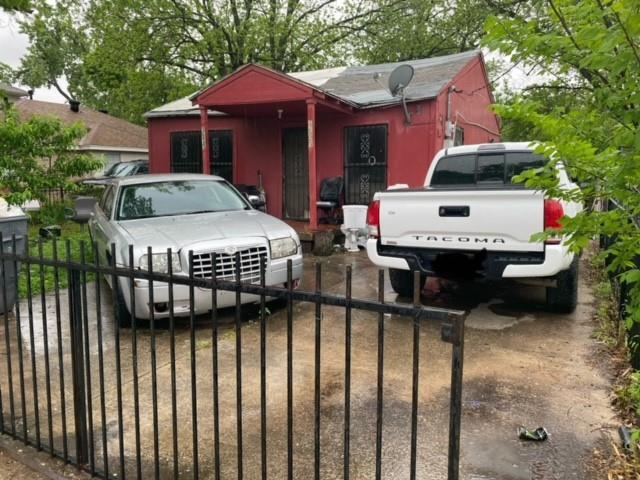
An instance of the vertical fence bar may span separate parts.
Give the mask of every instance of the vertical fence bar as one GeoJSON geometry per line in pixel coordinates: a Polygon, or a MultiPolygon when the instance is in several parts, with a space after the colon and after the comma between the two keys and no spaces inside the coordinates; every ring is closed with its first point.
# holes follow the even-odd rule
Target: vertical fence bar
{"type": "Polygon", "coordinates": [[[92,248],[94,260],[94,266],[96,270],[94,273],[95,277],[96,326],[97,328],[98,354],[100,407],[102,451],[103,459],[103,473],[105,478],[109,478],[109,469],[107,437],[106,412],[105,386],[104,381],[104,366],[103,343],[103,337],[102,312],[101,305],[102,299],[100,281],[100,274],[97,272],[100,267],[99,251],[97,243],[93,243],[92,248]]]}
{"type": "Polygon", "coordinates": [[[45,274],[45,268],[42,262],[44,258],[43,251],[43,243],[41,238],[38,239],[38,257],[40,262],[39,267],[39,282],[41,301],[41,311],[43,335],[43,348],[45,368],[46,407],[47,411],[47,425],[49,453],[54,456],[53,439],[52,401],[49,350],[48,323],[47,312],[45,274]]]}
{"type": "Polygon", "coordinates": [[[242,317],[241,306],[241,293],[240,289],[241,279],[241,270],[240,253],[235,253],[235,275],[236,287],[235,298],[236,302],[235,309],[235,325],[236,347],[236,397],[237,419],[237,476],[238,480],[242,480],[243,476],[243,464],[242,411],[242,376],[241,321],[242,317]]]}
{"type": "MultiPolygon", "coordinates": [[[[148,284],[148,288],[150,320],[150,340],[151,370],[152,404],[153,428],[153,450],[154,478],[158,480],[160,476],[159,453],[158,411],[157,396],[157,382],[156,343],[154,293],[153,280],[149,279],[148,284]]],[[[148,261],[147,268],[149,273],[153,273],[153,254],[151,246],[147,247],[147,257],[148,261]]],[[[172,258],[170,257],[166,260],[171,264],[172,258]]]]}
{"type": "MultiPolygon", "coordinates": [[[[125,480],[124,430],[123,419],[122,384],[121,354],[120,337],[120,316],[118,313],[120,309],[119,303],[124,301],[124,296],[119,294],[120,288],[117,270],[117,253],[115,244],[113,242],[110,246],[109,262],[112,269],[111,276],[113,300],[113,305],[116,312],[115,318],[116,318],[114,345],[115,349],[116,373],[116,385],[117,407],[119,459],[119,478],[125,480]]],[[[127,308],[123,305],[122,308],[127,308]]]]}
{"type": "MultiPolygon", "coordinates": [[[[381,474],[382,440],[383,412],[383,380],[384,358],[384,313],[380,312],[378,315],[378,327],[377,380],[377,408],[375,460],[375,476],[376,480],[381,480],[381,474]]],[[[379,270],[378,281],[378,298],[380,304],[384,303],[384,270],[379,270]]]]}
{"type": "Polygon", "coordinates": [[[267,480],[267,448],[266,444],[267,426],[266,382],[266,299],[264,289],[266,285],[266,263],[267,259],[265,255],[260,262],[260,285],[262,289],[260,296],[260,390],[261,446],[261,476],[262,480],[267,480]]]}
{"type": "Polygon", "coordinates": [[[2,297],[4,308],[4,328],[7,368],[7,376],[9,392],[10,423],[11,427],[11,434],[14,438],[16,434],[15,403],[13,381],[12,362],[10,333],[9,314],[7,288],[7,283],[6,268],[9,261],[5,259],[4,240],[2,233],[0,231],[0,257],[2,260],[1,269],[2,291],[2,297]]]}
{"type": "Polygon", "coordinates": [[[293,291],[292,268],[292,261],[290,258],[287,262],[287,288],[288,292],[287,299],[287,476],[288,480],[293,480],[293,347],[292,343],[293,335],[293,302],[292,295],[293,291]]]}
{"type": "Polygon", "coordinates": [[[135,269],[133,245],[129,245],[128,254],[129,259],[128,261],[130,273],[128,281],[129,285],[131,325],[132,329],[132,357],[133,379],[134,409],[135,444],[136,460],[136,474],[138,479],[142,478],[140,425],[139,410],[139,389],[138,364],[137,327],[136,308],[135,281],[133,274],[135,269]]]}
{"type": "Polygon", "coordinates": [[[458,480],[459,474],[460,436],[462,408],[462,391],[463,369],[464,341],[464,317],[458,317],[454,319],[453,328],[452,368],[451,379],[450,417],[449,434],[448,475],[448,480],[458,480]]]}
{"type": "Polygon", "coordinates": [[[315,389],[314,408],[314,480],[320,480],[320,431],[321,375],[321,329],[322,305],[320,301],[322,273],[320,263],[316,263],[316,275],[315,282],[316,286],[315,319],[315,346],[314,385],[315,389]]]}
{"type": "Polygon", "coordinates": [[[218,332],[217,291],[217,256],[215,252],[211,256],[212,264],[212,281],[211,300],[212,308],[211,312],[212,318],[212,361],[213,383],[213,393],[214,447],[214,480],[220,480],[220,437],[219,414],[219,383],[218,360],[218,332]]]}
{"type": "MultiPolygon", "coordinates": [[[[24,373],[23,352],[22,334],[21,327],[19,283],[19,263],[15,255],[14,257],[13,264],[15,275],[14,281],[15,281],[16,302],[15,307],[16,336],[18,353],[19,371],[19,383],[21,402],[22,428],[22,438],[25,443],[28,439],[28,418],[26,408],[26,399],[24,373]]],[[[12,237],[12,251],[16,256],[18,253],[15,233],[12,237]]]]}
{"type": "Polygon", "coordinates": [[[5,426],[3,398],[2,387],[2,383],[0,383],[0,434],[5,434],[5,426]]]}
{"type": "MultiPolygon", "coordinates": [[[[87,285],[87,274],[86,270],[82,270],[81,275],[81,288],[82,312],[84,343],[86,383],[86,401],[88,416],[88,423],[89,469],[91,474],[95,476],[95,448],[94,437],[92,388],[90,352],[90,338],[88,318],[87,285]]],[[[86,246],[84,241],[80,241],[80,261],[82,265],[86,265],[86,246]]]]}
{"type": "Polygon", "coordinates": [[[168,289],[169,323],[170,331],[170,349],[171,371],[171,403],[172,425],[172,444],[173,466],[173,478],[177,480],[179,475],[178,438],[177,412],[176,391],[176,363],[175,340],[174,294],[173,275],[173,265],[171,260],[173,257],[172,249],[168,247],[167,252],[168,276],[169,274],[168,289]]]}
{"type": "Polygon", "coordinates": [[[344,404],[344,420],[343,443],[343,456],[344,460],[343,475],[344,480],[349,480],[350,476],[350,408],[351,382],[351,336],[352,322],[350,301],[352,297],[352,266],[346,266],[346,289],[345,296],[347,303],[345,310],[345,381],[344,404]]]}
{"type": "Polygon", "coordinates": [[[189,298],[190,320],[190,350],[191,372],[191,397],[192,403],[191,407],[192,419],[193,470],[194,480],[199,478],[198,430],[197,413],[197,390],[196,359],[195,319],[194,292],[194,278],[193,251],[190,250],[188,255],[189,265],[189,298]]]}
{"type": "Polygon", "coordinates": [[[31,365],[32,386],[34,411],[34,421],[36,440],[35,445],[38,450],[42,448],[41,443],[38,387],[37,376],[36,351],[34,329],[33,307],[32,294],[32,284],[30,254],[30,247],[28,239],[25,239],[26,245],[26,256],[23,267],[26,273],[27,291],[27,303],[29,330],[29,345],[31,365]]]}
{"type": "MultiPolygon", "coordinates": [[[[69,263],[68,273],[70,305],[70,327],[73,395],[74,403],[74,412],[76,459],[78,465],[86,464],[88,460],[87,415],[86,404],[85,376],[84,367],[83,336],[81,286],[80,272],[72,268],[69,263]]],[[[70,247],[67,241],[68,258],[70,255],[70,247]]]]}
{"type": "Polygon", "coordinates": [[[52,255],[53,259],[56,264],[53,268],[54,278],[54,292],[56,315],[56,325],[57,347],[58,358],[59,378],[60,409],[62,429],[63,455],[63,460],[68,463],[68,443],[67,432],[66,409],[66,396],[65,385],[64,360],[62,334],[61,308],[60,297],[60,281],[59,268],[57,264],[58,260],[58,255],[57,240],[54,236],[52,243],[52,255]]]}
{"type": "MultiPolygon", "coordinates": [[[[420,333],[420,319],[417,315],[413,317],[413,359],[412,382],[412,400],[411,423],[410,479],[410,480],[416,480],[417,441],[417,423],[419,375],[419,355],[420,333]]],[[[422,282],[420,280],[420,271],[414,271],[414,282],[413,303],[415,308],[418,309],[420,305],[420,298],[422,282]]]]}

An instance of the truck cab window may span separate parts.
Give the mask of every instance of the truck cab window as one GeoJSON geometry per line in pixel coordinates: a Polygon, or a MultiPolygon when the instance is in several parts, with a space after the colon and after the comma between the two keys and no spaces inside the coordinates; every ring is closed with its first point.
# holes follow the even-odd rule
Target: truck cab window
{"type": "Polygon", "coordinates": [[[545,157],[528,152],[513,152],[506,154],[505,171],[506,169],[506,179],[505,183],[513,183],[513,177],[518,175],[527,170],[543,167],[547,159],[545,157]]]}
{"type": "Polygon", "coordinates": [[[431,182],[431,186],[456,185],[471,185],[475,183],[476,154],[470,155],[460,155],[441,158],[438,163],[432,177],[431,182]]]}
{"type": "Polygon", "coordinates": [[[482,155],[478,156],[477,173],[477,184],[493,184],[497,183],[502,184],[504,183],[505,162],[505,158],[503,154],[492,155],[482,155]]]}

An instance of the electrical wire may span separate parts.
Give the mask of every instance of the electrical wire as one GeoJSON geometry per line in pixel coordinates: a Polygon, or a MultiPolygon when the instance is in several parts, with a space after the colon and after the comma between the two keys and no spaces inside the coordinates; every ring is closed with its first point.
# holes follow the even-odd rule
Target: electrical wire
{"type": "Polygon", "coordinates": [[[460,117],[462,119],[462,123],[476,127],[489,133],[496,136],[500,137],[500,133],[498,132],[493,131],[486,127],[480,124],[473,122],[470,121],[465,118],[464,115],[457,111],[456,111],[455,115],[456,119],[456,124],[457,122],[457,117],[460,117]]]}

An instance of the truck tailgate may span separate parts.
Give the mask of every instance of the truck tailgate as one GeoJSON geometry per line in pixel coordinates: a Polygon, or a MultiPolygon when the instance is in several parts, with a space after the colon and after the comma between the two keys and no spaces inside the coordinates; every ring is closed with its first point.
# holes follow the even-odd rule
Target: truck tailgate
{"type": "Polygon", "coordinates": [[[542,193],[523,189],[479,190],[426,189],[390,191],[379,194],[380,206],[380,235],[382,245],[460,250],[473,250],[539,252],[545,250],[541,242],[530,242],[531,235],[542,231],[544,227],[544,198],[542,193]]]}

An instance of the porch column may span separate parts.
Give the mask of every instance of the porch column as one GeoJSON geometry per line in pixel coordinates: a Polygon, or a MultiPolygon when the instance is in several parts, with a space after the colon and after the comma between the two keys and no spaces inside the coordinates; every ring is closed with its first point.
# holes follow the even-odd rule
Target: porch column
{"type": "Polygon", "coordinates": [[[210,148],[208,138],[209,125],[208,122],[208,108],[205,106],[200,106],[200,117],[201,131],[202,153],[202,172],[205,174],[210,174],[210,148]]]}
{"type": "Polygon", "coordinates": [[[309,187],[309,202],[310,216],[309,227],[315,230],[318,226],[317,205],[317,183],[316,138],[316,105],[317,103],[315,99],[307,99],[307,122],[308,144],[309,187]]]}

